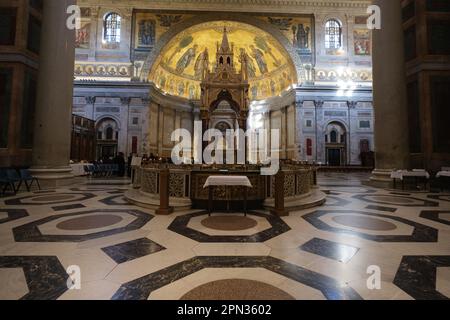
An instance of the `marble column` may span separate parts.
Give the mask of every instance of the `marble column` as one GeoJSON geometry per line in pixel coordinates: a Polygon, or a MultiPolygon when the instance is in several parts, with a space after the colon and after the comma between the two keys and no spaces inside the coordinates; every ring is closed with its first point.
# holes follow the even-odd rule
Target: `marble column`
{"type": "Polygon", "coordinates": [[[127,120],[122,122],[119,134],[118,152],[123,152],[127,157],[130,152],[131,139],[130,137],[131,115],[130,117],[131,110],[130,106],[131,102],[131,97],[120,97],[121,105],[121,114],[122,118],[127,120]]]}
{"type": "Polygon", "coordinates": [[[325,148],[326,140],[325,142],[325,137],[323,133],[325,129],[322,124],[324,121],[324,115],[323,111],[324,101],[320,100],[314,100],[315,111],[314,109],[315,115],[315,161],[319,163],[326,163],[325,148]]]}
{"type": "Polygon", "coordinates": [[[196,106],[193,110],[193,119],[192,142],[192,149],[193,147],[192,156],[196,162],[197,161],[201,162],[202,156],[202,149],[200,145],[202,145],[202,122],[201,118],[200,111],[196,106]],[[200,132],[197,132],[196,134],[196,130],[200,132]],[[197,129],[200,128],[199,130],[197,129]]]}
{"type": "Polygon", "coordinates": [[[303,126],[302,122],[303,120],[302,113],[303,103],[305,103],[301,100],[296,100],[295,105],[295,144],[297,149],[295,155],[296,160],[300,161],[306,159],[306,154],[303,154],[304,149],[303,148],[303,140],[302,142],[303,137],[302,130],[303,126]]]}
{"type": "Polygon", "coordinates": [[[42,24],[39,71],[35,120],[32,168],[32,174],[39,178],[44,186],[49,187],[70,183],[73,177],[69,163],[70,159],[71,129],[75,44],[75,30],[69,30],[65,24],[70,15],[66,13],[68,6],[76,4],[76,0],[46,0],[44,4],[42,24]]]}
{"type": "Polygon", "coordinates": [[[375,135],[375,146],[376,168],[373,172],[370,181],[373,186],[387,187],[391,184],[390,174],[393,169],[407,169],[409,164],[409,152],[406,92],[406,78],[402,21],[400,1],[384,0],[374,0],[372,4],[380,6],[381,12],[381,30],[373,30],[373,86],[375,121],[374,131],[375,135]]]}

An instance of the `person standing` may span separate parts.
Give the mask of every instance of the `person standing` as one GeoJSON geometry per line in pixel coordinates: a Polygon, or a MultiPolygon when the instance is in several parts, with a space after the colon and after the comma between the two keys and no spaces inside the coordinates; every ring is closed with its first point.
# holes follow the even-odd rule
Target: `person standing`
{"type": "Polygon", "coordinates": [[[116,162],[118,166],[118,176],[120,177],[124,177],[125,173],[125,161],[124,154],[121,152],[117,155],[116,162]]]}
{"type": "Polygon", "coordinates": [[[132,165],[131,167],[133,156],[133,155],[134,154],[130,153],[127,160],[128,160],[127,163],[127,176],[131,178],[132,170],[132,165]]]}

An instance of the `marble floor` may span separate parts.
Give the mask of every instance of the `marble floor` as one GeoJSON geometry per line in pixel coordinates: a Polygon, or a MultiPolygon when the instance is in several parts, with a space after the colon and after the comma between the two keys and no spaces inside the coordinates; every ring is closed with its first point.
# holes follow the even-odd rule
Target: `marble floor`
{"type": "Polygon", "coordinates": [[[116,179],[100,180],[80,179],[76,184],[55,190],[25,193],[12,197],[0,198],[0,299],[258,299],[402,299],[450,299],[450,193],[413,193],[376,189],[362,185],[367,174],[324,173],[319,176],[320,188],[329,195],[324,206],[292,213],[289,217],[278,218],[263,211],[252,211],[246,218],[239,214],[214,214],[210,219],[205,212],[194,210],[179,212],[170,216],[155,216],[153,211],[128,204],[123,195],[130,182],[116,179]]]}

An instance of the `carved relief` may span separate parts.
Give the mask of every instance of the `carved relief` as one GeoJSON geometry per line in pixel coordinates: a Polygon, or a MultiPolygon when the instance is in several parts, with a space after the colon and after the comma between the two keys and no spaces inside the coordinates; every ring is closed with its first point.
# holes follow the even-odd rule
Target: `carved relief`
{"type": "Polygon", "coordinates": [[[185,173],[177,173],[171,172],[169,176],[169,196],[172,197],[183,198],[185,193],[185,173]]]}
{"type": "Polygon", "coordinates": [[[142,191],[148,193],[153,194],[157,194],[158,192],[158,175],[157,171],[143,170],[142,169],[141,180],[141,185],[142,191]]]}

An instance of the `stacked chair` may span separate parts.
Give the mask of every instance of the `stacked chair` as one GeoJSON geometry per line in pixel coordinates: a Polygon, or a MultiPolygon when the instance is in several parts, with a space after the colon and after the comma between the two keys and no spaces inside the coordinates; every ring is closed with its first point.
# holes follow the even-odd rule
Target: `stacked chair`
{"type": "Polygon", "coordinates": [[[87,174],[93,177],[109,177],[118,173],[120,167],[116,164],[95,164],[93,165],[88,165],[84,166],[84,169],[87,174]]]}
{"type": "Polygon", "coordinates": [[[38,179],[32,176],[29,170],[23,169],[20,170],[20,173],[14,169],[0,169],[0,191],[3,196],[9,188],[15,196],[20,189],[23,182],[29,192],[30,191],[33,183],[35,181],[40,191],[41,188],[38,179]]]}

